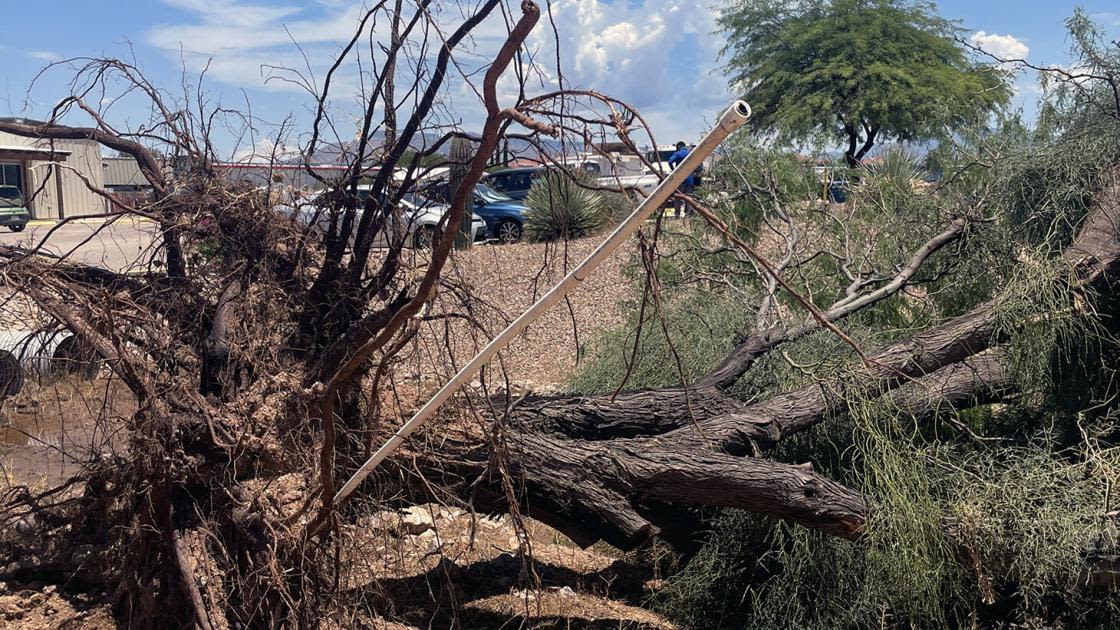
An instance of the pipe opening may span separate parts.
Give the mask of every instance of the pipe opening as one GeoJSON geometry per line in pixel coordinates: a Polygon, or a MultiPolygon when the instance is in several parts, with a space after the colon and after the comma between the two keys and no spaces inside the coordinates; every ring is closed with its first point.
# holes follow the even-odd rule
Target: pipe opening
{"type": "Polygon", "coordinates": [[[751,112],[749,105],[744,101],[738,99],[735,103],[735,108],[736,112],[742,116],[746,117],[750,116],[751,112]]]}
{"type": "Polygon", "coordinates": [[[24,384],[24,377],[23,370],[17,358],[9,351],[0,349],[0,398],[17,395],[22,389],[24,384]]]}

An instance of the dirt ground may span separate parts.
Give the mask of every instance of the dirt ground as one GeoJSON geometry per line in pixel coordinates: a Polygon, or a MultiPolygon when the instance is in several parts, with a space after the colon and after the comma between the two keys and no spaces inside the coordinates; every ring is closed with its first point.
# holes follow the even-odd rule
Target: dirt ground
{"type": "MultiPolygon", "coordinates": [[[[470,342],[452,344],[452,358],[456,366],[470,359],[476,350],[556,284],[602,242],[600,236],[553,245],[521,243],[510,246],[481,246],[455,255],[446,274],[447,283],[460,285],[474,297],[471,303],[475,313],[488,329],[488,336],[477,332],[459,337],[470,342]]],[[[501,363],[509,377],[538,391],[563,385],[576,367],[580,346],[594,341],[603,331],[621,325],[625,320],[619,303],[630,295],[630,285],[623,271],[634,255],[631,247],[624,247],[613,255],[562,302],[548,311],[500,355],[501,363]]],[[[425,343],[446,346],[447,329],[441,321],[424,326],[425,343]]],[[[461,310],[461,299],[445,290],[433,311],[442,309],[453,312],[461,310]]],[[[452,330],[463,331],[465,327],[453,324],[452,330]]]]}
{"type": "MultiPolygon", "coordinates": [[[[432,505],[381,514],[353,527],[349,536],[352,571],[345,591],[361,595],[348,618],[323,620],[323,627],[415,628],[444,627],[457,622],[461,627],[612,628],[672,628],[663,618],[613,595],[623,586],[640,593],[655,580],[611,550],[582,550],[545,525],[529,521],[523,538],[509,518],[485,519],[457,510],[432,505]],[[526,544],[534,561],[525,565],[517,552],[526,544]]],[[[409,398],[394,411],[402,417],[451,376],[454,370],[597,246],[602,237],[557,245],[527,244],[476,247],[453,255],[444,287],[428,316],[453,313],[474,319],[473,327],[460,317],[429,317],[396,369],[397,390],[409,398]]],[[[108,427],[119,423],[91,421],[99,417],[128,417],[134,406],[126,390],[103,375],[96,379],[29,383],[25,391],[0,405],[0,491],[18,482],[42,489],[65,479],[85,456],[120,447],[108,427]]],[[[552,309],[502,354],[500,364],[519,390],[550,391],[564,384],[577,366],[580,345],[594,341],[601,332],[624,322],[619,303],[631,294],[624,270],[633,253],[628,249],[613,256],[565,302],[552,309]]],[[[0,628],[65,628],[93,630],[116,627],[104,601],[92,594],[70,593],[55,584],[0,582],[0,628]]]]}
{"type": "Polygon", "coordinates": [[[118,626],[103,603],[95,596],[79,594],[61,593],[56,585],[46,585],[39,583],[0,582],[0,628],[6,629],[43,630],[51,629],[68,630],[110,630],[118,626]]]}

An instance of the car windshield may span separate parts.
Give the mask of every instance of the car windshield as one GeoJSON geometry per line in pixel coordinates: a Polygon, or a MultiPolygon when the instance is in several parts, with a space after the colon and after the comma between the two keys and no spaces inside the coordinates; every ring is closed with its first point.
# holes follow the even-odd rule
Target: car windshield
{"type": "Polygon", "coordinates": [[[17,187],[11,186],[0,186],[0,199],[20,199],[21,195],[20,191],[17,187]]]}
{"type": "Polygon", "coordinates": [[[415,193],[407,193],[402,196],[402,200],[411,206],[415,208],[425,209],[441,205],[437,202],[431,199],[419,195],[415,193]]]}
{"type": "Polygon", "coordinates": [[[504,194],[499,192],[488,186],[483,184],[478,184],[475,190],[477,195],[481,198],[484,203],[496,203],[512,201],[512,198],[504,194]]]}

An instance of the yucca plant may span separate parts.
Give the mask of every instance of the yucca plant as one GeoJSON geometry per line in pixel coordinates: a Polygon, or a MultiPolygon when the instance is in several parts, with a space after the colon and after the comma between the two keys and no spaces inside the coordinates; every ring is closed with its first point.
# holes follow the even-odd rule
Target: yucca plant
{"type": "Polygon", "coordinates": [[[570,171],[550,170],[542,174],[533,184],[525,200],[524,226],[528,239],[536,241],[548,241],[579,238],[593,233],[603,227],[607,220],[608,208],[601,193],[586,187],[594,185],[594,178],[581,168],[570,171]]]}
{"type": "Polygon", "coordinates": [[[893,147],[882,154],[879,161],[867,166],[868,176],[895,190],[909,192],[920,182],[925,174],[921,164],[921,159],[917,152],[911,149],[903,147],[893,147]]]}

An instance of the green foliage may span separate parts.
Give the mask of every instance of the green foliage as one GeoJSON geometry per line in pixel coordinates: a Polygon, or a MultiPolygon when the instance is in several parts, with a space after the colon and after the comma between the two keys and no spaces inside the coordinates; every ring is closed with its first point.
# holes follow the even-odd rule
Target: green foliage
{"type": "Polygon", "coordinates": [[[849,164],[862,157],[874,142],[885,138],[908,141],[943,137],[945,128],[955,128],[986,118],[993,110],[1008,102],[1010,93],[1006,77],[994,68],[974,64],[956,38],[961,29],[938,15],[931,3],[902,0],[809,0],[793,3],[782,0],[732,0],[722,11],[718,24],[729,36],[725,53],[729,73],[755,111],[752,127],[786,142],[841,139],[849,143],[849,164]]]}
{"type": "Polygon", "coordinates": [[[734,136],[721,147],[721,152],[702,190],[705,197],[716,205],[723,219],[733,228],[738,236],[754,238],[765,214],[775,205],[787,207],[814,202],[820,197],[820,185],[813,169],[788,152],[760,146],[755,139],[744,135],[734,136]],[[732,203],[720,203],[730,196],[732,203]]]}
{"type": "Polygon", "coordinates": [[[947,163],[946,172],[951,175],[963,171],[966,175],[954,186],[972,189],[974,195],[983,198],[990,211],[1004,221],[1015,237],[1033,246],[1047,243],[1053,246],[1062,246],[1070,242],[1087,210],[1093,192],[1104,186],[1111,174],[1109,168],[1120,156],[1120,124],[1094,120],[1084,126],[1066,129],[1053,138],[1037,134],[1025,135],[1015,127],[966,139],[966,145],[955,160],[947,163]]]}
{"type": "Polygon", "coordinates": [[[1092,120],[1108,119],[1113,123],[1120,123],[1120,48],[1090,17],[1082,8],[1078,7],[1066,23],[1070,44],[1072,74],[1046,73],[1042,75],[1043,86],[1051,93],[1053,100],[1050,110],[1051,127],[1058,129],[1084,126],[1092,120]]]}
{"type": "MultiPolygon", "coordinates": [[[[706,511],[706,542],[650,601],[651,605],[690,628],[1114,627],[1120,611],[1116,593],[1087,586],[1084,571],[1095,553],[1118,549],[1116,489],[1120,483],[1120,297],[1107,301],[1069,291],[1068,266],[1059,256],[1082,223],[1094,193],[1114,181],[1112,168],[1120,159],[1120,123],[1107,107],[1107,92],[1083,83],[1081,89],[1052,89],[1039,122],[1029,125],[1016,115],[961,130],[921,164],[913,153],[890,150],[876,166],[862,170],[846,205],[816,203],[812,172],[781,153],[733,142],[715,168],[706,199],[734,230],[774,260],[781,260],[790,230],[781,213],[792,215],[802,252],[849,252],[848,271],[873,275],[894,269],[952,216],[976,219],[968,238],[941,251],[923,267],[914,289],[843,320],[840,327],[868,350],[995,299],[997,337],[1019,392],[999,405],[985,405],[935,418],[914,418],[892,405],[890,396],[874,400],[847,399],[848,412],[781,443],[769,457],[786,462],[811,462],[815,470],[866,495],[874,505],[864,539],[855,544],[737,510],[706,511]],[[914,185],[927,168],[944,175],[936,186],[914,185]]],[[[672,343],[692,379],[719,361],[737,334],[754,328],[764,283],[725,240],[692,226],[659,242],[658,270],[672,343]]],[[[629,387],[680,383],[672,352],[656,318],[631,322],[601,339],[572,388],[578,391],[611,392],[627,372],[635,328],[643,331],[629,387]]],[[[753,401],[859,369],[850,349],[830,333],[815,333],[758,360],[729,393],[753,401]]],[[[846,280],[839,255],[806,256],[784,276],[821,306],[841,296],[846,280]]],[[[1076,58],[1120,77],[1112,55],[1076,17],[1071,23],[1076,58]]],[[[805,311],[784,293],[778,295],[782,322],[801,322],[805,311]]]]}
{"type": "Polygon", "coordinates": [[[709,371],[730,350],[732,341],[747,326],[751,315],[738,306],[738,301],[734,296],[713,292],[671,304],[664,315],[669,335],[667,339],[652,303],[647,305],[644,322],[637,322],[638,307],[628,309],[634,316],[626,326],[609,332],[597,341],[591,352],[593,359],[585,364],[569,385],[569,390],[586,393],[606,393],[614,391],[629,373],[626,388],[643,388],[679,384],[681,377],[673,352],[679,357],[685,376],[692,377],[709,371]],[[638,351],[634,356],[635,336],[639,336],[638,351]]]}
{"type": "Polygon", "coordinates": [[[635,198],[623,193],[613,192],[601,192],[603,199],[607,219],[610,224],[615,224],[619,223],[629,216],[636,207],[638,202],[635,198]]]}
{"type": "Polygon", "coordinates": [[[601,192],[587,188],[594,185],[594,177],[580,168],[570,171],[549,170],[535,180],[525,200],[524,227],[526,235],[533,241],[548,241],[574,239],[592,234],[602,228],[607,222],[609,209],[601,192]]]}
{"type": "Polygon", "coordinates": [[[1097,592],[1077,579],[1084,567],[1086,548],[1114,549],[1117,531],[1102,517],[1111,487],[1119,481],[1117,449],[1097,453],[1093,461],[1080,464],[1042,442],[980,454],[937,445],[917,446],[893,428],[884,410],[867,409],[863,420],[873,420],[872,441],[850,451],[855,457],[870,456],[859,468],[870,476],[864,490],[882,500],[865,542],[855,544],[739,511],[726,509],[713,518],[709,542],[651,603],[691,629],[771,628],[1002,627],[1011,619],[1030,627],[1096,627],[1120,612],[1120,608],[1108,592],[1097,592]],[[952,527],[945,529],[942,516],[952,518],[952,527]]]}
{"type": "Polygon", "coordinates": [[[996,130],[981,127],[962,131],[955,144],[946,144],[933,154],[931,162],[951,180],[953,188],[964,190],[985,201],[996,216],[1007,222],[1008,233],[1032,246],[1043,244],[1060,247],[1070,241],[1086,212],[1092,193],[1102,188],[1113,175],[1111,166],[1120,159],[1120,63],[1120,47],[1111,46],[1080,8],[1067,22],[1074,68],[1078,68],[1076,77],[1061,73],[1047,72],[1040,75],[1046,95],[1040,104],[1039,117],[1031,127],[1017,115],[1001,119],[996,130]]]}
{"type": "MultiPolygon", "coordinates": [[[[958,469],[943,477],[947,491],[946,510],[955,519],[959,541],[973,557],[973,577],[983,595],[986,582],[998,583],[1000,574],[1013,577],[1022,609],[1040,615],[1050,603],[1045,600],[1058,591],[1072,609],[1080,608],[1087,613],[1100,604],[1079,578],[1085,568],[1086,549],[1114,549],[1118,540],[1115,523],[1101,516],[1110,510],[1110,489],[1120,482],[1120,449],[1099,449],[1099,443],[1089,439],[1078,446],[1090,457],[1078,462],[1077,452],[1053,452],[1053,444],[1046,442],[1000,450],[997,455],[981,454],[957,455],[958,469]]],[[[1103,612],[1120,613],[1115,600],[1103,612]]]]}
{"type": "Polygon", "coordinates": [[[926,174],[916,151],[902,147],[893,147],[879,156],[879,160],[864,167],[866,174],[861,180],[861,184],[875,187],[878,195],[890,205],[899,205],[911,199],[915,190],[922,182],[926,174]]]}

